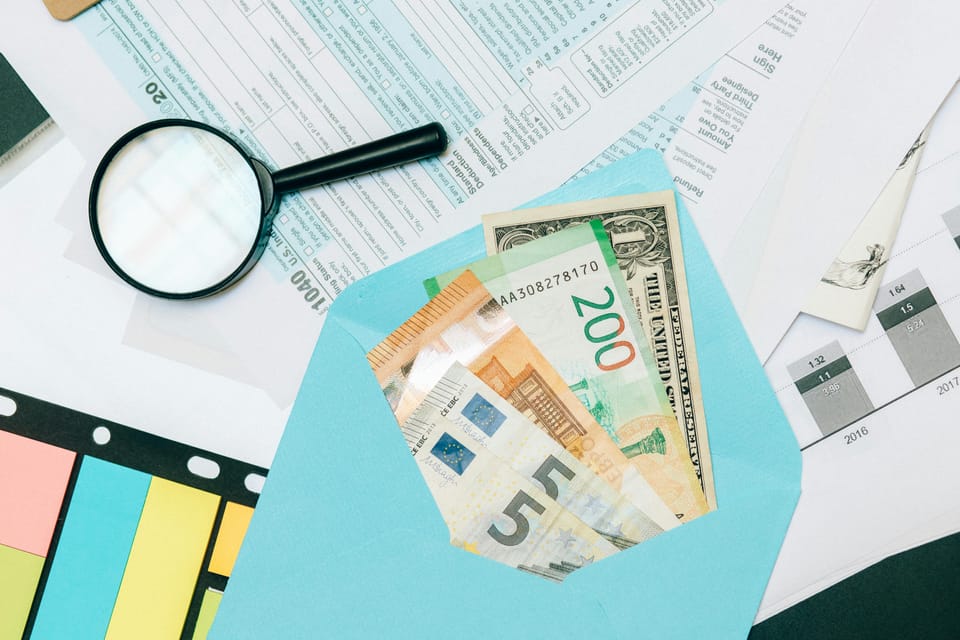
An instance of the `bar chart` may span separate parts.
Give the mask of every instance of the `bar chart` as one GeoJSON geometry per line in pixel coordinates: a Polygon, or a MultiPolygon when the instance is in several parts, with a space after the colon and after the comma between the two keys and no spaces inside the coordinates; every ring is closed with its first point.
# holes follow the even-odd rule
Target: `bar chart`
{"type": "Polygon", "coordinates": [[[906,413],[934,420],[960,397],[951,391],[960,387],[960,341],[960,206],[942,213],[918,212],[914,220],[907,220],[895,245],[866,330],[859,332],[810,317],[802,317],[765,367],[803,450],[841,433],[849,434],[864,426],[872,429],[906,413]]]}
{"type": "Polygon", "coordinates": [[[874,407],[857,374],[838,342],[835,341],[795,362],[788,367],[794,383],[824,436],[831,434],[873,411],[874,407]]]}
{"type": "Polygon", "coordinates": [[[876,316],[913,382],[919,386],[960,365],[960,344],[919,270],[914,270],[880,288],[875,308],[876,316]]]}

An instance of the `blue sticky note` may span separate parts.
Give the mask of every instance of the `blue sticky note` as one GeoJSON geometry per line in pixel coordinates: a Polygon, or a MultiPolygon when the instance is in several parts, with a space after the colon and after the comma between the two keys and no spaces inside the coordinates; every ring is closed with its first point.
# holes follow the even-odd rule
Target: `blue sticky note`
{"type": "Polygon", "coordinates": [[[33,638],[92,638],[105,637],[150,483],[150,475],[86,455],[82,462],[33,630],[33,638]]]}
{"type": "MultiPolygon", "coordinates": [[[[365,353],[428,301],[420,282],[485,255],[481,229],[474,228],[352,285],[334,303],[318,342],[210,637],[227,639],[278,637],[395,638],[743,638],[748,632],[800,493],[800,456],[797,443],[692,222],[680,204],[681,229],[719,509],[692,522],[576,572],[558,586],[450,546],[449,535],[365,359],[365,353]]],[[[531,204],[538,205],[673,188],[673,184],[658,152],[643,151],[563,187],[531,204]]]]}

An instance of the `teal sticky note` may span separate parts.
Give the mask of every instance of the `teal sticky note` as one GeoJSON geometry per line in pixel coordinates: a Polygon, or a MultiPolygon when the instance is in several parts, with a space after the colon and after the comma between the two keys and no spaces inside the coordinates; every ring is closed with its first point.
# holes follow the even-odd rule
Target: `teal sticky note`
{"type": "MultiPolygon", "coordinates": [[[[476,227],[352,285],[335,301],[320,337],[210,637],[227,639],[272,637],[557,638],[705,638],[744,637],[749,629],[799,495],[800,457],[796,441],[693,224],[679,202],[684,251],[719,509],[679,528],[578,571],[559,586],[454,548],[364,355],[427,301],[422,280],[484,256],[482,232],[476,227]]],[[[659,153],[640,152],[530,203],[538,205],[673,188],[659,153]]]]}
{"type": "Polygon", "coordinates": [[[33,638],[96,638],[105,636],[149,486],[151,475],[87,456],[83,459],[33,629],[33,638]]]}

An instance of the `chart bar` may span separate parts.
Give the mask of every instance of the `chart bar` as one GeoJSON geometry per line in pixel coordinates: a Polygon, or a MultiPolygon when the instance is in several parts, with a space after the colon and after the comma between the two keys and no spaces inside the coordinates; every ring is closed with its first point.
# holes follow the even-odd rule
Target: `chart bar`
{"type": "Polygon", "coordinates": [[[959,249],[960,247],[960,207],[957,207],[947,212],[942,215],[945,224],[959,249]]]}
{"type": "Polygon", "coordinates": [[[788,372],[823,435],[827,436],[873,411],[874,406],[840,344],[835,341],[788,366],[788,372]]]}
{"type": "Polygon", "coordinates": [[[878,319],[913,383],[919,386],[960,365],[960,344],[918,269],[912,271],[880,287],[875,310],[878,319]]]}

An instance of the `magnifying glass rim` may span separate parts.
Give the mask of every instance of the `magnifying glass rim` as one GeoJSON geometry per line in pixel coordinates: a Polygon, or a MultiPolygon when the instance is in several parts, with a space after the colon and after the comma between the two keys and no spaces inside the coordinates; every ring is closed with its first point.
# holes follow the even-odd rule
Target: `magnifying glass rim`
{"type": "Polygon", "coordinates": [[[256,261],[265,246],[263,242],[265,226],[271,216],[265,215],[266,205],[260,176],[248,152],[227,134],[208,124],[186,119],[169,118],[148,122],[134,128],[119,138],[107,151],[101,160],[96,170],[92,181],[88,206],[90,226],[95,243],[100,253],[108,265],[122,280],[139,290],[158,297],[169,299],[189,299],[205,297],[226,289],[243,275],[256,261]],[[109,166],[119,152],[134,139],[145,133],[158,129],[181,126],[204,130],[229,143],[245,161],[257,182],[257,187],[260,194],[260,206],[258,231],[249,251],[235,270],[222,280],[206,288],[190,292],[178,293],[154,289],[138,281],[124,271],[111,256],[104,242],[99,226],[97,206],[102,180],[109,166]]]}

